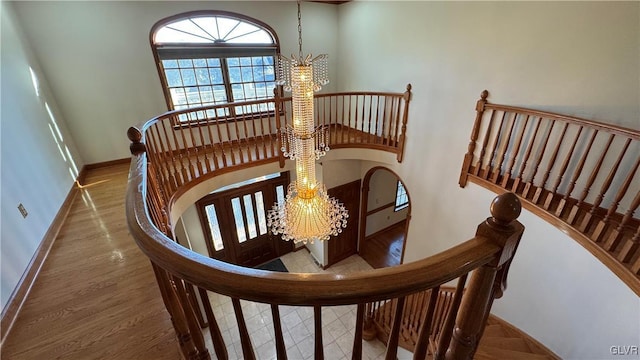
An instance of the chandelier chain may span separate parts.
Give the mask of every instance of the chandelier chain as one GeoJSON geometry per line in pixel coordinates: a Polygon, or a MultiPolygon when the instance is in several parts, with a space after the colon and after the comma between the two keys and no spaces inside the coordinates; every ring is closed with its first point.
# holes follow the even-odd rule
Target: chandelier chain
{"type": "Polygon", "coordinates": [[[298,31],[299,39],[298,37],[299,53],[299,59],[301,62],[303,58],[302,43],[302,37],[301,16],[301,2],[302,1],[298,0],[297,3],[298,26],[298,31]]]}

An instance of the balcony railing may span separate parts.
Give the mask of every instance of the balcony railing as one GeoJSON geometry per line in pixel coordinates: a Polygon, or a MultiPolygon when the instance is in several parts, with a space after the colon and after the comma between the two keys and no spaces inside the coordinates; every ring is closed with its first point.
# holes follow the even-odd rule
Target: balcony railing
{"type": "Polygon", "coordinates": [[[566,232],[605,264],[633,290],[640,296],[640,220],[637,211],[640,204],[640,131],[564,115],[503,105],[487,103],[488,93],[485,89],[476,105],[477,116],[473,128],[467,154],[465,156],[459,182],[463,188],[469,180],[499,194],[509,191],[517,194],[527,209],[566,232]]]}
{"type": "MultiPolygon", "coordinates": [[[[470,359],[475,351],[494,298],[500,297],[505,286],[507,272],[523,231],[522,225],[516,221],[521,205],[514,194],[505,194],[495,199],[491,209],[492,216],[480,224],[475,237],[442,253],[419,261],[390,268],[347,274],[313,274],[275,273],[232,265],[196,253],[173,241],[169,218],[170,206],[181,193],[203,179],[241,168],[273,161],[281,161],[279,130],[290,118],[290,99],[276,99],[171,112],[151,120],[138,129],[130,128],[132,160],[126,206],[129,229],[138,246],[150,258],[166,308],[170,315],[184,357],[190,359],[207,359],[212,351],[218,359],[228,359],[227,347],[209,300],[208,291],[230,297],[244,360],[257,358],[240,301],[258,302],[270,308],[273,322],[274,346],[279,360],[287,358],[280,311],[282,305],[313,307],[315,359],[323,359],[322,309],[328,307],[346,305],[357,308],[353,328],[352,359],[362,359],[362,339],[368,303],[386,302],[394,298],[385,359],[396,359],[405,308],[415,302],[415,293],[439,294],[440,286],[458,278],[459,289],[467,285],[465,291],[456,291],[452,301],[455,305],[438,312],[421,312],[413,323],[418,335],[415,344],[415,359],[424,359],[427,353],[435,353],[439,359],[470,359]],[[244,117],[215,117],[224,106],[247,107],[244,117]],[[189,122],[188,112],[209,111],[215,115],[189,122]],[[429,344],[437,327],[438,345],[429,344]],[[446,311],[446,325],[432,325],[443,317],[446,311]],[[204,336],[208,331],[212,346],[207,348],[204,336]]],[[[362,147],[393,152],[401,161],[410,95],[409,86],[406,93],[344,93],[319,96],[316,102],[316,117],[330,130],[330,147],[362,147]]],[[[434,310],[439,296],[432,295],[426,308],[434,310]]]]}

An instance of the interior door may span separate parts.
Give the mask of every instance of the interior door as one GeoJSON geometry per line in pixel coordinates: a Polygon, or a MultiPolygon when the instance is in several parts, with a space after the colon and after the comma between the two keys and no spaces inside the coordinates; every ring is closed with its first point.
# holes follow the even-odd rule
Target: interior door
{"type": "Polygon", "coordinates": [[[344,204],[349,213],[349,216],[346,229],[336,237],[332,237],[328,242],[328,257],[327,266],[334,264],[352,255],[357,253],[358,228],[359,222],[360,194],[360,180],[355,181],[328,190],[329,195],[336,198],[344,204]]]}

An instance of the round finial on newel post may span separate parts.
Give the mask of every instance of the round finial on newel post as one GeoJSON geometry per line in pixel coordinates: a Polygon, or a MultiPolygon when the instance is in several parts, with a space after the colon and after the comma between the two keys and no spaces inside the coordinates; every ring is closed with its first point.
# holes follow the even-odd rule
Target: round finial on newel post
{"type": "Polygon", "coordinates": [[[521,212],[521,204],[519,198],[512,191],[498,196],[493,200],[490,207],[490,211],[492,215],[492,222],[497,225],[502,226],[507,226],[513,221],[517,219],[521,212]]]}
{"type": "Polygon", "coordinates": [[[483,90],[481,93],[481,99],[486,101],[487,98],[489,93],[488,90],[483,90]]]}
{"type": "Polygon", "coordinates": [[[134,127],[130,127],[127,131],[127,137],[131,142],[130,147],[130,151],[132,155],[138,155],[146,151],[146,147],[144,143],[141,142],[142,134],[138,128],[134,127]]]}

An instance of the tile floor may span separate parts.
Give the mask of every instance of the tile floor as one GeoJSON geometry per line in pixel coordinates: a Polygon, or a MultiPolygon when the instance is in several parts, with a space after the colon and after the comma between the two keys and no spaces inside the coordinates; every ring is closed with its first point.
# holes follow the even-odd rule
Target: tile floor
{"type": "MultiPolygon", "coordinates": [[[[346,306],[322,307],[324,358],[328,360],[350,359],[353,344],[356,313],[356,305],[346,306]]],[[[313,333],[314,322],[313,315],[313,308],[309,307],[279,306],[280,314],[287,354],[289,360],[300,360],[313,359],[314,340],[313,333]]],[[[256,357],[260,360],[276,359],[275,338],[270,306],[266,304],[242,301],[243,312],[256,357]]],[[[243,359],[242,350],[231,299],[225,296],[209,293],[209,298],[225,342],[230,359],[243,359]]],[[[348,258],[332,266],[326,270],[322,270],[313,260],[310,254],[305,249],[285,255],[281,259],[290,272],[318,273],[323,271],[346,273],[356,271],[373,269],[363,259],[356,255],[348,258]]],[[[363,359],[384,359],[386,347],[381,341],[363,341],[363,359]]],[[[412,354],[399,348],[398,359],[410,359],[412,354]]],[[[211,354],[215,357],[208,330],[206,330],[205,339],[211,354]]]]}

